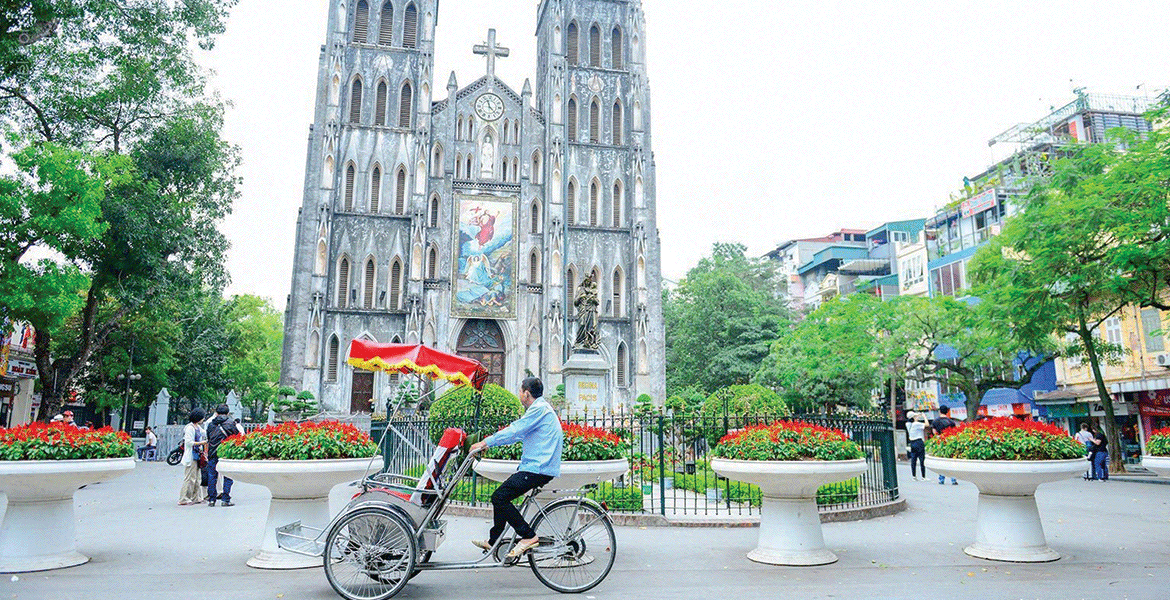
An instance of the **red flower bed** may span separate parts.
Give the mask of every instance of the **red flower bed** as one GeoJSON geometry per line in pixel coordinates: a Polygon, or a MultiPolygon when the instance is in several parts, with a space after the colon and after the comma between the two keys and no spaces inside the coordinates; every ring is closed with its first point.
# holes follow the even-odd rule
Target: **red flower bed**
{"type": "Polygon", "coordinates": [[[850,440],[840,431],[801,421],[780,421],[767,425],[755,425],[723,436],[713,451],[714,456],[740,460],[770,460],[783,461],[806,460],[850,460],[863,458],[864,454],[858,444],[850,440]]]}
{"type": "Polygon", "coordinates": [[[36,422],[9,429],[0,428],[0,460],[10,461],[27,460],[65,460],[123,458],[133,456],[133,445],[128,434],[108,427],[95,430],[83,430],[71,425],[60,423],[48,424],[36,422]]]}
{"type": "Polygon", "coordinates": [[[299,460],[361,458],[368,458],[377,454],[378,448],[366,433],[349,424],[344,424],[334,421],[296,423],[288,422],[278,425],[264,427],[242,436],[233,436],[222,442],[217,451],[219,458],[245,460],[299,460]]]}
{"type": "Polygon", "coordinates": [[[1152,432],[1147,444],[1147,450],[1150,456],[1157,456],[1170,457],[1170,427],[1166,427],[1152,432]]]}
{"type": "Polygon", "coordinates": [[[946,430],[927,442],[927,451],[930,455],[946,458],[981,460],[1053,460],[1083,458],[1085,454],[1084,447],[1059,427],[1034,421],[1022,421],[1009,416],[966,423],[946,430]]]}
{"type": "MultiPolygon", "coordinates": [[[[561,459],[565,461],[613,460],[623,458],[627,446],[620,437],[605,429],[569,423],[562,423],[563,441],[561,459]]],[[[489,449],[485,456],[489,458],[508,460],[519,460],[522,452],[522,444],[513,444],[489,449]]]]}

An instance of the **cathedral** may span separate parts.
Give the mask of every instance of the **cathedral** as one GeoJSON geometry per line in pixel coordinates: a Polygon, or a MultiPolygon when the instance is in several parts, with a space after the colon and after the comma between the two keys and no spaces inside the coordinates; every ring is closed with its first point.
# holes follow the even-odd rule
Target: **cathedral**
{"type": "Polygon", "coordinates": [[[590,275],[598,296],[597,343],[605,368],[603,405],[568,407],[618,410],[645,392],[661,403],[664,393],[664,339],[649,88],[645,62],[645,31],[641,0],[541,0],[538,9],[536,78],[517,87],[495,77],[495,62],[509,55],[492,29],[471,51],[485,58],[486,74],[461,87],[452,71],[442,100],[434,86],[434,40],[439,0],[333,0],[320,59],[315,116],[308,140],[304,200],[299,214],[291,290],[286,309],[281,384],[312,392],[329,412],[368,412],[385,404],[397,385],[390,376],[349,368],[345,357],[352,339],[422,344],[481,360],[495,382],[515,392],[523,376],[540,375],[550,392],[563,383],[577,325],[574,304],[576,289],[590,275]]]}

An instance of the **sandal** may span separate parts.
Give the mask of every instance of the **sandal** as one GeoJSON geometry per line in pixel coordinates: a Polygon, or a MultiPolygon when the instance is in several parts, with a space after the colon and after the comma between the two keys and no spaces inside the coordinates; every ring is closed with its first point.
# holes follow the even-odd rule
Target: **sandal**
{"type": "Polygon", "coordinates": [[[518,542],[516,546],[507,554],[507,558],[512,559],[516,559],[521,557],[530,550],[540,545],[539,539],[528,542],[518,542]]]}

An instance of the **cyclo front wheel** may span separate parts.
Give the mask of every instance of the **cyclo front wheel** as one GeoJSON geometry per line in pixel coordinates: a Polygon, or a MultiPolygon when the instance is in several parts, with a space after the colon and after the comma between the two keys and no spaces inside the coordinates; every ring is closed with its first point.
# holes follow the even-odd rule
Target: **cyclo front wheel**
{"type": "Polygon", "coordinates": [[[616,557],[616,538],[612,524],[606,512],[593,502],[576,498],[555,501],[534,519],[533,528],[540,540],[540,545],[529,552],[528,558],[535,576],[546,586],[560,593],[579,593],[594,588],[609,574],[616,557]]]}
{"type": "Polygon", "coordinates": [[[324,555],[324,569],[329,583],[337,593],[348,600],[385,600],[397,594],[406,584],[414,572],[417,550],[417,543],[410,528],[402,517],[390,511],[376,507],[365,507],[353,511],[340,518],[327,534],[324,555]]]}

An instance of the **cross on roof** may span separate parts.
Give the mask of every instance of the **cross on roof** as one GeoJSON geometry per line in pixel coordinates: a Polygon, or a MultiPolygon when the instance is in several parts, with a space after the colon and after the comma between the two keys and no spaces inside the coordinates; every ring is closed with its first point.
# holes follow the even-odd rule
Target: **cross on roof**
{"type": "Polygon", "coordinates": [[[511,51],[507,48],[497,45],[496,40],[496,29],[489,29],[487,43],[473,46],[473,53],[487,56],[487,73],[489,77],[494,77],[495,61],[497,57],[508,57],[511,51]]]}

